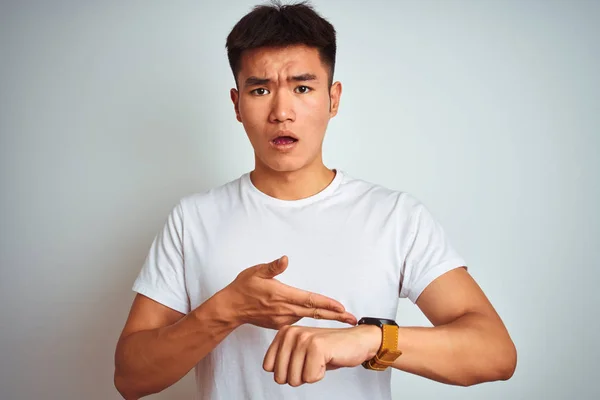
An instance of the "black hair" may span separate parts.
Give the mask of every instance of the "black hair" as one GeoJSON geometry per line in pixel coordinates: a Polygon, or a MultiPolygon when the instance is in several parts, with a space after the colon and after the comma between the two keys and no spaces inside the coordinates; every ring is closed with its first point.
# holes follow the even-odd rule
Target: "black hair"
{"type": "Polygon", "coordinates": [[[336,52],[336,32],[332,24],[319,15],[307,1],[283,6],[279,1],[272,1],[270,5],[262,5],[256,6],[236,23],[226,40],[226,46],[230,65],[237,85],[237,75],[240,69],[240,60],[244,51],[262,47],[283,47],[300,44],[315,48],[319,51],[321,62],[329,68],[329,86],[332,86],[336,52]]]}

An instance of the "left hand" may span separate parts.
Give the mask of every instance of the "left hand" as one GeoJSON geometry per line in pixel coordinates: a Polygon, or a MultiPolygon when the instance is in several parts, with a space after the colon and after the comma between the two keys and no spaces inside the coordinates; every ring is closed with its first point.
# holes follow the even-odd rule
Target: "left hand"
{"type": "Polygon", "coordinates": [[[375,356],[381,344],[382,335],[380,327],[368,325],[362,325],[351,328],[334,329],[330,328],[319,328],[296,326],[285,326],[280,329],[264,357],[263,368],[268,372],[274,372],[274,380],[281,385],[287,383],[291,386],[296,387],[306,383],[313,383],[323,379],[326,370],[336,369],[342,367],[354,367],[375,356]]]}

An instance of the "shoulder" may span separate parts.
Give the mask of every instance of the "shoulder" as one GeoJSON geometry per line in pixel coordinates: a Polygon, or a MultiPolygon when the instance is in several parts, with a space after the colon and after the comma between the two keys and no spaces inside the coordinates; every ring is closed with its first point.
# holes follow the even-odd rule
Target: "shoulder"
{"type": "Polygon", "coordinates": [[[345,195],[352,196],[356,202],[364,202],[378,208],[391,208],[394,212],[407,217],[420,213],[424,206],[422,202],[415,196],[403,190],[389,187],[362,179],[356,178],[344,172],[344,178],[342,182],[342,189],[345,195]]]}
{"type": "Polygon", "coordinates": [[[200,214],[209,215],[229,205],[239,197],[241,181],[244,177],[239,177],[224,184],[201,191],[186,195],[180,198],[176,206],[183,217],[190,217],[199,216],[200,214]]]}

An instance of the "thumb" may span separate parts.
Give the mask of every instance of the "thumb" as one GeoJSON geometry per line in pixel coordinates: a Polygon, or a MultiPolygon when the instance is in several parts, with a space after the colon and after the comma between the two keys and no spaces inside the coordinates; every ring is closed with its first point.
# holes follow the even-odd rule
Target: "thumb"
{"type": "Polygon", "coordinates": [[[263,264],[259,270],[259,275],[264,278],[273,278],[278,275],[284,272],[288,265],[288,256],[283,256],[278,259],[266,264],[263,264]]]}

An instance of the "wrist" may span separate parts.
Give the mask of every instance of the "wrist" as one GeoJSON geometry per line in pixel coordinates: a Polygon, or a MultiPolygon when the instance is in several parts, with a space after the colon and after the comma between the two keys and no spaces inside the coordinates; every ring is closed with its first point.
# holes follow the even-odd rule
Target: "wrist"
{"type": "Polygon", "coordinates": [[[223,327],[224,329],[232,331],[241,325],[242,325],[238,314],[232,304],[233,304],[231,294],[229,288],[227,287],[215,294],[199,307],[192,311],[196,319],[204,319],[209,318],[223,327]]]}
{"type": "Polygon", "coordinates": [[[377,325],[360,325],[354,328],[363,333],[364,334],[363,343],[367,344],[367,355],[366,360],[372,359],[377,353],[381,347],[382,343],[382,330],[377,325]]]}

